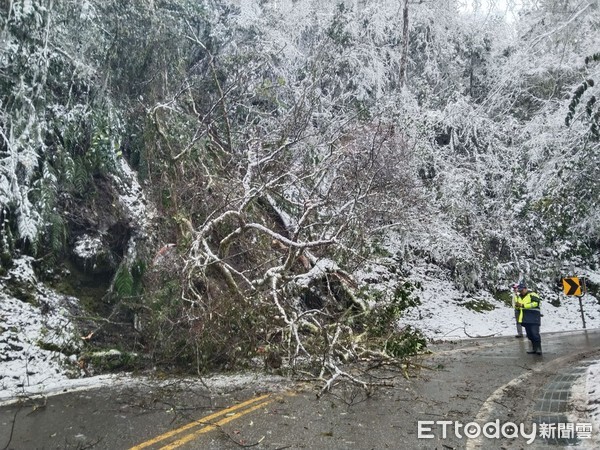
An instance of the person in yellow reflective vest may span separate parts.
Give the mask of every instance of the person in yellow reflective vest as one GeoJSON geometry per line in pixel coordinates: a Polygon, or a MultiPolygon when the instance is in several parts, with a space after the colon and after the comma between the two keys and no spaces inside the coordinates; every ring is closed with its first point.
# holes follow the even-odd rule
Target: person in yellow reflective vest
{"type": "Polygon", "coordinates": [[[525,329],[527,337],[532,342],[532,350],[526,353],[531,354],[542,355],[542,351],[540,331],[541,321],[541,298],[537,293],[529,291],[525,283],[521,281],[516,288],[519,295],[515,303],[516,307],[520,310],[518,321],[525,329]]]}
{"type": "Polygon", "coordinates": [[[523,331],[523,327],[519,321],[519,317],[521,312],[521,308],[517,308],[516,303],[520,298],[517,291],[518,283],[516,283],[511,286],[512,290],[512,306],[514,311],[517,333],[515,336],[517,338],[524,338],[523,331]]]}

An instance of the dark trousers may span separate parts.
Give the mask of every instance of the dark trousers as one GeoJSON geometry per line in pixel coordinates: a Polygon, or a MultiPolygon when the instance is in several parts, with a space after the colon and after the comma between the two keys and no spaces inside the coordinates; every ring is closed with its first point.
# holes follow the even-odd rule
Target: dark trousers
{"type": "Polygon", "coordinates": [[[522,324],[525,329],[527,337],[534,345],[537,344],[541,344],[540,327],[540,326],[541,325],[537,324],[524,323],[522,324]]]}

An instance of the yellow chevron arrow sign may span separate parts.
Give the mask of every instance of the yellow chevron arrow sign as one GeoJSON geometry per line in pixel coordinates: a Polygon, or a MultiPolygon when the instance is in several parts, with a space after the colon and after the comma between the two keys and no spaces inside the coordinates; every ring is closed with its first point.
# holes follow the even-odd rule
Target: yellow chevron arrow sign
{"type": "Polygon", "coordinates": [[[570,296],[577,296],[579,297],[583,295],[583,290],[581,281],[579,277],[568,277],[562,279],[563,287],[563,291],[565,295],[570,296]]]}

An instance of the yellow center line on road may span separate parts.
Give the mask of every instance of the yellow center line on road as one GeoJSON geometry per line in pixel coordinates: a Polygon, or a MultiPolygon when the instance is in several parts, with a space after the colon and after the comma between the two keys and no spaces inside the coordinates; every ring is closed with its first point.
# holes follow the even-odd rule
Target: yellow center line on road
{"type": "MultiPolygon", "coordinates": [[[[232,413],[247,406],[265,399],[271,395],[266,393],[265,395],[259,396],[241,403],[204,417],[181,427],[158,436],[152,439],[130,448],[130,450],[139,450],[145,448],[174,436],[199,425],[208,425],[207,422],[218,417],[232,413]]],[[[240,416],[238,415],[234,415],[233,418],[240,416]]],[[[250,410],[252,410],[259,408],[255,407],[250,410]]],[[[264,403],[269,403],[271,400],[264,403]]],[[[259,407],[263,404],[263,402],[259,407]]]]}
{"type": "Polygon", "coordinates": [[[269,400],[239,412],[235,413],[231,416],[225,418],[221,420],[207,426],[199,430],[189,434],[168,445],[160,448],[163,450],[172,450],[177,448],[197,438],[201,435],[240,417],[253,411],[261,408],[271,403],[273,399],[269,400]]]}

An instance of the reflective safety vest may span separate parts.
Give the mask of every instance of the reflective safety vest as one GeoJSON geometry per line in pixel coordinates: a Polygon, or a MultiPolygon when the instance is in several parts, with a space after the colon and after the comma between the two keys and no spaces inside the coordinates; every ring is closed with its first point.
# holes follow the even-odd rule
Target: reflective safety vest
{"type": "Polygon", "coordinates": [[[517,301],[518,302],[521,302],[521,299],[519,295],[515,293],[513,293],[512,298],[512,307],[515,309],[521,309],[516,306],[517,301]]]}
{"type": "MultiPolygon", "coordinates": [[[[525,296],[517,300],[522,304],[521,310],[518,318],[519,323],[522,323],[524,318],[533,319],[532,322],[539,322],[541,313],[540,310],[541,298],[537,293],[533,292],[528,292],[525,296]]],[[[529,322],[529,320],[525,322],[529,322]]]]}

